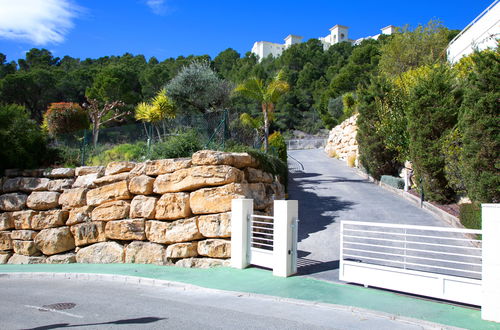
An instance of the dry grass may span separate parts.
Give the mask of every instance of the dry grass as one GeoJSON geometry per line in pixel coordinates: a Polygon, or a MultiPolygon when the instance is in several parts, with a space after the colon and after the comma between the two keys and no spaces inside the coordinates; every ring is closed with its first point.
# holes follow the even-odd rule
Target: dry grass
{"type": "Polygon", "coordinates": [[[352,154],[347,157],[347,165],[350,167],[354,167],[355,165],[356,159],[356,155],[354,154],[352,154]]]}

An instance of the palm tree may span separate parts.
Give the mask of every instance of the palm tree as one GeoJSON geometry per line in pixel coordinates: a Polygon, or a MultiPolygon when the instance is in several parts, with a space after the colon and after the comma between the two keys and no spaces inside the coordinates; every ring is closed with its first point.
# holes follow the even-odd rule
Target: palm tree
{"type": "Polygon", "coordinates": [[[284,71],[280,70],[275,76],[271,82],[266,86],[263,80],[255,77],[248,79],[236,87],[234,91],[242,95],[255,100],[261,103],[264,120],[264,149],[267,153],[268,147],[269,125],[269,120],[275,108],[275,104],[283,94],[287,92],[290,88],[289,84],[283,80],[284,71]]]}

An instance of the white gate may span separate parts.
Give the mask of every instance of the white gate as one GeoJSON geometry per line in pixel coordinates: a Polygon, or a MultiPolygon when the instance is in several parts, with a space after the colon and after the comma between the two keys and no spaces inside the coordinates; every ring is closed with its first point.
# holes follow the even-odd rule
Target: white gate
{"type": "Polygon", "coordinates": [[[274,215],[270,216],[254,214],[253,209],[253,199],[233,199],[232,204],[232,219],[231,225],[232,229],[231,242],[231,263],[234,268],[245,268],[251,264],[272,269],[275,276],[286,277],[297,273],[297,244],[298,202],[294,200],[280,200],[274,201],[274,215]]]}
{"type": "Polygon", "coordinates": [[[476,305],[482,305],[482,254],[481,241],[474,236],[482,234],[481,230],[388,224],[380,223],[349,221],[341,221],[340,270],[339,279],[345,281],[443,299],[476,305]]]}

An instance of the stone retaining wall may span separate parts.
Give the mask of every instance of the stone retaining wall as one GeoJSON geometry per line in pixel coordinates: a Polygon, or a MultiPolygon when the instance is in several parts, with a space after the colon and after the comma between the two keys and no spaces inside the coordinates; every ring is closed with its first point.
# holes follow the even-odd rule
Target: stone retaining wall
{"type": "Polygon", "coordinates": [[[357,128],[357,124],[356,124],[358,115],[357,114],[347,119],[332,129],[329,134],[329,137],[326,144],[325,151],[330,157],[334,157],[338,158],[342,160],[347,160],[348,157],[352,155],[356,156],[356,160],[358,159],[359,149],[358,144],[356,140],[357,128]]]}
{"type": "Polygon", "coordinates": [[[254,198],[255,209],[267,214],[271,212],[273,197],[279,199],[284,197],[284,188],[271,174],[260,171],[258,162],[247,153],[227,153],[204,150],[195,153],[191,158],[148,161],[143,163],[123,162],[113,162],[104,167],[61,168],[44,170],[6,170],[6,177],[0,179],[0,263],[18,264],[39,263],[147,263],[193,267],[206,267],[225,264],[230,256],[231,221],[230,217],[231,199],[236,198],[254,198]]]}

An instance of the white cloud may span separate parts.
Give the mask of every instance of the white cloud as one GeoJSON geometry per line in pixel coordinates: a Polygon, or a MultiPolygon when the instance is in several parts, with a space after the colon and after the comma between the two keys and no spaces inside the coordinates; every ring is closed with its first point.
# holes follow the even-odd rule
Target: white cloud
{"type": "Polygon", "coordinates": [[[43,45],[53,43],[60,43],[64,41],[65,36],[74,25],[73,21],[83,9],[69,0],[0,0],[0,38],[27,41],[37,45],[43,45]]]}
{"type": "Polygon", "coordinates": [[[165,2],[167,2],[164,0],[146,0],[146,5],[149,6],[154,13],[160,15],[165,14],[167,10],[167,6],[165,2]]]}

